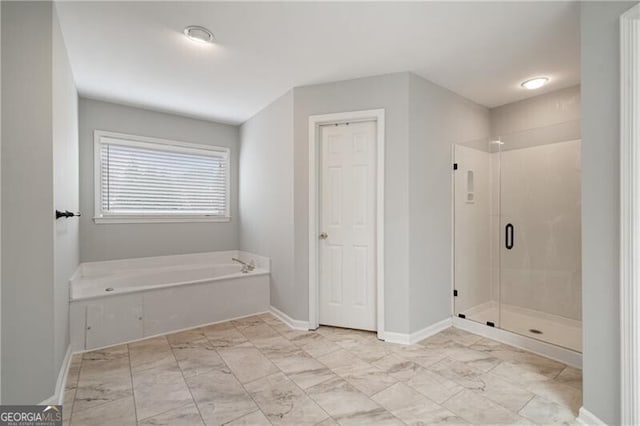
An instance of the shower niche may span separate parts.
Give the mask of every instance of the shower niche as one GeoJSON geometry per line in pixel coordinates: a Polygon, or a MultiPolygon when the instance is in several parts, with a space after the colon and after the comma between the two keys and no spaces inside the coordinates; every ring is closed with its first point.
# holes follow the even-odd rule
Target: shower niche
{"type": "Polygon", "coordinates": [[[454,314],[459,317],[536,339],[578,352],[582,352],[581,301],[581,215],[580,182],[580,140],[572,138],[574,122],[562,126],[501,136],[493,140],[479,140],[454,145],[454,249],[454,314]]]}

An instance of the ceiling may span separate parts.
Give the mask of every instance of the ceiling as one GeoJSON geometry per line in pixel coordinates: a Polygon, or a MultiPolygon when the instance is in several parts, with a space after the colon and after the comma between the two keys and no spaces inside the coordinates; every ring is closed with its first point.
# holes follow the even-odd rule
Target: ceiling
{"type": "Polygon", "coordinates": [[[59,18],[78,90],[83,96],[230,123],[242,123],[292,87],[401,71],[411,71],[482,105],[493,107],[580,83],[579,3],[573,2],[454,2],[410,3],[376,2],[257,2],[82,2],[57,2],[59,18]],[[216,44],[200,45],[188,40],[181,32],[188,25],[203,25],[215,34],[216,44]],[[528,91],[520,87],[522,80],[541,75],[550,76],[550,84],[538,91],[528,91]]]}

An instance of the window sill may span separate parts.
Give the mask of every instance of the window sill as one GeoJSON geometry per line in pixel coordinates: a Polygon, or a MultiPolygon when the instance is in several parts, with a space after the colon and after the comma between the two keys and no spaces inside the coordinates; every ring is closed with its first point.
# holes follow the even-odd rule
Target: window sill
{"type": "Polygon", "coordinates": [[[96,224],[122,224],[145,223],[192,223],[215,222],[230,222],[232,217],[194,216],[190,217],[186,216],[178,217],[165,216],[159,217],[138,217],[116,216],[111,217],[94,217],[93,219],[96,224]]]}

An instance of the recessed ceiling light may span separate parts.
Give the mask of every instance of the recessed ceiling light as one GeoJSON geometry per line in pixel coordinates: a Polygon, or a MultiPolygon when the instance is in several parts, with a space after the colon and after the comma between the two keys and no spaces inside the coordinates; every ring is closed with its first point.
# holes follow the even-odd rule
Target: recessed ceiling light
{"type": "Polygon", "coordinates": [[[548,83],[549,79],[546,77],[538,77],[536,78],[530,79],[522,83],[521,86],[529,90],[534,90],[540,88],[546,84],[548,83]]]}
{"type": "Polygon", "coordinates": [[[214,40],[214,36],[212,32],[205,28],[201,26],[187,26],[184,30],[184,35],[190,40],[199,43],[212,43],[214,40]]]}

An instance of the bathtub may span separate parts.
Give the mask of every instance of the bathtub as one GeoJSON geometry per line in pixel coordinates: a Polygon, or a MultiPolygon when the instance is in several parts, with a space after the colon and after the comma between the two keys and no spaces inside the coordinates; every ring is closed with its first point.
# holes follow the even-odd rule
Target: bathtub
{"type": "Polygon", "coordinates": [[[93,349],[263,312],[269,311],[269,258],[239,251],[215,252],[86,263],[80,264],[70,281],[70,334],[72,349],[76,351],[93,349]],[[246,262],[253,261],[256,266],[253,271],[243,273],[241,265],[230,259],[237,258],[246,262]]]}

